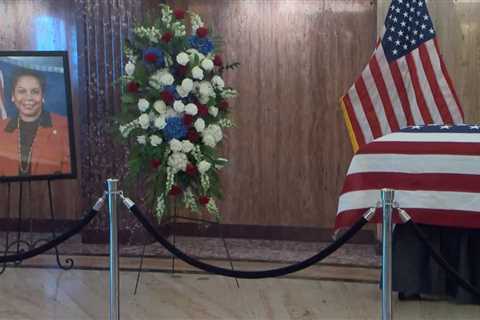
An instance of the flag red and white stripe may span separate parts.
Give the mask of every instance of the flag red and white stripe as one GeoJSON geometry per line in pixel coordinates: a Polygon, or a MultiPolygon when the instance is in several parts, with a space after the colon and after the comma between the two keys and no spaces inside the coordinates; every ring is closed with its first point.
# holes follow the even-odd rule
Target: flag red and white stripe
{"type": "Polygon", "coordinates": [[[368,64],[352,86],[341,99],[342,108],[354,151],[377,138],[412,125],[435,124],[463,124],[463,112],[445,65],[440,54],[431,22],[426,6],[421,0],[393,0],[385,24],[385,31],[368,64]]]}
{"type": "MultiPolygon", "coordinates": [[[[410,214],[415,222],[427,224],[474,228],[480,228],[480,126],[464,126],[429,126],[416,129],[407,129],[381,137],[359,149],[352,160],[339,200],[336,222],[336,228],[344,227],[353,224],[368,208],[373,207],[380,201],[380,189],[385,188],[395,189],[395,201],[410,214]]],[[[377,221],[381,215],[377,214],[377,221]]]]}

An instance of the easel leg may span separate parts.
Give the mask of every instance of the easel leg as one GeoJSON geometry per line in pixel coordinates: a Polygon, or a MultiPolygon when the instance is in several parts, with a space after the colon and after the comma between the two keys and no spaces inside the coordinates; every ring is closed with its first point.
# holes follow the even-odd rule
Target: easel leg
{"type": "MultiPolygon", "coordinates": [[[[50,215],[52,225],[52,229],[51,232],[53,236],[53,238],[56,238],[55,226],[54,225],[55,220],[54,213],[53,204],[53,200],[50,180],[48,180],[48,193],[49,197],[50,215]]],[[[74,265],[74,263],[73,259],[69,258],[65,259],[66,265],[62,265],[59,254],[58,248],[55,245],[55,252],[57,264],[61,269],[66,270],[72,269],[74,265]]]]}
{"type": "MultiPolygon", "coordinates": [[[[16,240],[17,247],[16,254],[18,255],[20,252],[21,231],[22,217],[23,188],[23,184],[21,181],[19,184],[19,195],[18,210],[17,229],[17,242],[16,240]]],[[[16,265],[20,264],[18,263],[20,262],[15,262],[16,265]]]]}
{"type": "MultiPolygon", "coordinates": [[[[231,269],[234,270],[233,262],[228,248],[226,240],[223,234],[223,230],[221,225],[219,224],[216,225],[219,227],[220,232],[220,236],[223,242],[223,243],[231,269]]],[[[235,283],[236,281],[237,288],[240,288],[238,279],[236,277],[235,279],[235,283]]]]}
{"type": "MultiPolygon", "coordinates": [[[[174,205],[174,212],[172,230],[172,236],[173,244],[175,247],[176,241],[176,236],[175,229],[177,221],[177,198],[175,198],[174,205]]],[[[172,258],[171,271],[173,275],[175,272],[175,257],[176,256],[172,255],[172,258]]]]}
{"type": "MultiPolygon", "coordinates": [[[[7,199],[6,204],[7,202],[6,212],[6,216],[9,217],[10,215],[10,199],[11,185],[9,181],[7,184],[7,199]]],[[[4,255],[5,257],[8,253],[9,243],[9,233],[8,226],[5,231],[5,250],[4,255]]],[[[1,274],[5,271],[6,267],[6,263],[7,262],[3,263],[0,273],[1,274]]]]}

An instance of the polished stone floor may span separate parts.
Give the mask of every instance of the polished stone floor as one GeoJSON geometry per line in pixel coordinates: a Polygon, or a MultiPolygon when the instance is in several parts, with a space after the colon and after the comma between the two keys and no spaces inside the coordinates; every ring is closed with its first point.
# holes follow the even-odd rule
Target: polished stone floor
{"type": "MultiPolygon", "coordinates": [[[[232,279],[204,274],[156,272],[143,272],[137,294],[133,295],[137,272],[123,271],[120,277],[120,290],[121,320],[162,319],[194,320],[221,319],[263,319],[267,320],[322,319],[380,319],[380,292],[377,284],[324,280],[309,278],[280,278],[257,280],[239,280],[238,284],[232,279]]],[[[64,271],[57,269],[37,267],[24,267],[20,268],[7,268],[4,274],[0,276],[0,320],[53,320],[108,319],[108,272],[101,270],[76,270],[64,271]]],[[[401,302],[394,298],[393,305],[394,319],[480,319],[480,306],[464,305],[457,305],[446,302],[430,302],[426,301],[401,302]]]]}
{"type": "MultiPolygon", "coordinates": [[[[201,320],[212,319],[255,319],[278,320],[311,319],[380,319],[379,258],[375,253],[375,245],[347,244],[321,263],[299,272],[280,278],[256,280],[237,280],[204,273],[176,259],[172,260],[168,253],[158,244],[149,244],[146,248],[137,293],[134,293],[143,246],[133,245],[121,246],[121,319],[183,319],[201,320]]],[[[59,270],[53,249],[47,254],[31,258],[15,268],[10,264],[0,276],[0,320],[21,319],[47,320],[108,319],[108,245],[82,244],[78,236],[58,247],[62,264],[70,257],[74,262],[74,269],[69,271],[59,270]]],[[[233,261],[229,261],[223,240],[216,238],[200,238],[176,237],[176,245],[189,254],[200,258],[209,263],[238,270],[261,270],[279,267],[304,259],[318,252],[327,243],[315,243],[259,240],[226,239],[228,250],[233,261]]],[[[401,302],[394,298],[394,319],[480,319],[480,306],[468,305],[458,305],[444,301],[423,301],[401,302]]],[[[45,237],[45,235],[24,233],[21,238],[29,242],[45,237]]],[[[0,234],[0,247],[5,239],[5,234],[0,234]]]]}

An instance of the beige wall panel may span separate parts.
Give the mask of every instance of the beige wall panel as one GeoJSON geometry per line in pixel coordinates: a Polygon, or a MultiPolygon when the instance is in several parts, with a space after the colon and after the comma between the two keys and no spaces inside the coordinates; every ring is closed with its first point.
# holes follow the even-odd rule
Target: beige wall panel
{"type": "MultiPolygon", "coordinates": [[[[472,123],[480,122],[480,92],[479,88],[480,72],[480,0],[431,0],[427,2],[429,11],[434,23],[437,33],[437,39],[439,43],[441,51],[465,113],[465,122],[472,123]]],[[[386,13],[390,4],[390,0],[378,0],[377,29],[379,33],[383,25],[386,13]]]]}

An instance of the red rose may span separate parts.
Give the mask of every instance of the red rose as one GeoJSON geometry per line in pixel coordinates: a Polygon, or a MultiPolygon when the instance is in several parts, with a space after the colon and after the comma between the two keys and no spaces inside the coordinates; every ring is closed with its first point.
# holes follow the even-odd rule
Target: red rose
{"type": "Polygon", "coordinates": [[[166,32],[162,35],[161,40],[162,41],[166,43],[170,42],[173,37],[173,35],[170,31],[166,32]]]}
{"type": "Polygon", "coordinates": [[[187,163],[186,171],[187,175],[192,176],[192,177],[196,175],[197,175],[198,171],[198,170],[196,166],[190,163],[188,165],[187,163]]]}
{"type": "Polygon", "coordinates": [[[151,166],[155,169],[156,169],[161,165],[161,161],[158,159],[155,159],[151,160],[151,166]]]}
{"type": "Polygon", "coordinates": [[[195,129],[192,129],[188,131],[187,138],[190,142],[195,143],[199,140],[199,136],[195,129]]]}
{"type": "Polygon", "coordinates": [[[186,74],[188,70],[188,67],[186,66],[178,65],[176,68],[176,73],[178,77],[184,77],[186,74]]]}
{"type": "Polygon", "coordinates": [[[219,105],[219,109],[221,110],[225,110],[224,111],[228,109],[229,107],[229,105],[227,101],[225,100],[221,100],[223,101],[220,101],[219,105]]]}
{"type": "Polygon", "coordinates": [[[167,104],[172,104],[174,100],[174,96],[170,91],[166,90],[165,90],[160,93],[160,95],[162,100],[167,104]]]}
{"type": "Polygon", "coordinates": [[[176,196],[182,193],[182,189],[179,187],[175,185],[173,186],[172,187],[169,192],[169,195],[176,196]]]}
{"type": "Polygon", "coordinates": [[[156,54],[152,53],[149,53],[144,56],[145,61],[149,62],[150,63],[154,63],[156,62],[158,58],[156,54]]]}
{"type": "Polygon", "coordinates": [[[210,199],[210,198],[206,196],[203,196],[199,197],[199,203],[202,205],[207,205],[210,199]]]}
{"type": "Polygon", "coordinates": [[[206,117],[208,114],[208,107],[205,105],[201,104],[197,104],[197,107],[199,116],[204,117],[206,117]]]}
{"type": "Polygon", "coordinates": [[[185,15],[185,11],[181,9],[175,9],[173,13],[174,13],[175,18],[179,20],[184,19],[185,15]]]}
{"type": "Polygon", "coordinates": [[[196,34],[199,38],[203,38],[207,36],[208,34],[208,28],[204,27],[199,27],[196,32],[196,34]]]}
{"type": "Polygon", "coordinates": [[[215,55],[214,58],[213,62],[215,66],[223,66],[223,61],[220,55],[215,55]]]}
{"type": "Polygon", "coordinates": [[[183,116],[183,121],[184,125],[189,126],[191,126],[193,122],[193,116],[191,115],[187,115],[187,114],[183,116]]]}
{"type": "Polygon", "coordinates": [[[127,84],[127,91],[131,93],[135,93],[138,92],[139,88],[139,84],[137,82],[133,81],[127,84]]]}

